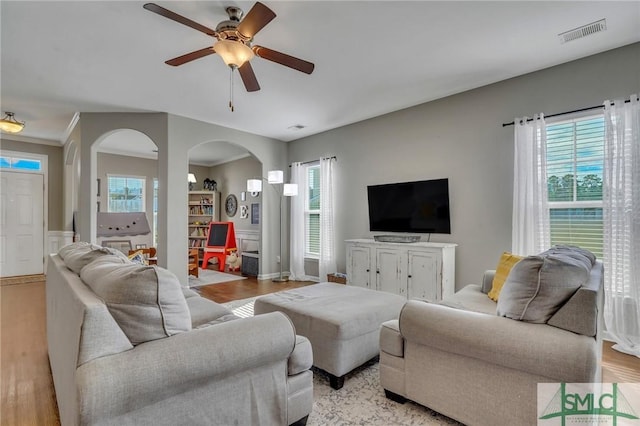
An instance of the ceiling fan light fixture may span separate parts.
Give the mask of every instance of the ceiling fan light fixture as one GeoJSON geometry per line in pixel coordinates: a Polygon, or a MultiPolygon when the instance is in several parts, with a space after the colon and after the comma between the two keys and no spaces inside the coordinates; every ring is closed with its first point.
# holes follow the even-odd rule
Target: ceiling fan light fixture
{"type": "Polygon", "coordinates": [[[221,56],[226,65],[230,66],[241,67],[245,62],[249,61],[254,57],[254,53],[250,47],[239,41],[222,39],[217,41],[213,46],[215,52],[221,56]]]}
{"type": "Polygon", "coordinates": [[[25,122],[20,122],[15,119],[13,112],[5,112],[5,117],[0,120],[0,130],[7,133],[18,133],[22,131],[25,125],[25,122]]]}

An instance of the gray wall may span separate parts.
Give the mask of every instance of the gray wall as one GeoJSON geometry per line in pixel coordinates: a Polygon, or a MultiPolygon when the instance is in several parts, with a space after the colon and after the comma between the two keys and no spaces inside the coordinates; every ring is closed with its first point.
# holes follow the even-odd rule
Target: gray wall
{"type": "Polygon", "coordinates": [[[66,230],[63,223],[64,208],[63,187],[63,147],[46,144],[31,143],[5,139],[5,137],[11,137],[3,134],[0,148],[3,150],[44,155],[48,156],[48,231],[59,231],[66,230]]]}
{"type": "Polygon", "coordinates": [[[494,268],[502,251],[511,250],[511,232],[513,161],[513,127],[502,127],[502,123],[512,121],[514,117],[531,116],[539,111],[549,114],[600,104],[607,99],[626,98],[640,90],[640,43],[529,74],[295,141],[289,144],[289,161],[309,161],[323,156],[336,155],[337,202],[338,270],[345,273],[345,239],[371,237],[368,221],[366,185],[374,184],[449,177],[452,230],[450,235],[432,235],[431,241],[456,242],[456,289],[470,283],[478,283],[484,270],[494,268]]]}
{"type": "Polygon", "coordinates": [[[221,194],[221,221],[232,221],[236,230],[245,230],[260,231],[260,224],[251,225],[250,204],[260,203],[262,194],[254,197],[247,193],[245,201],[241,201],[241,193],[246,191],[246,183],[248,179],[254,178],[258,178],[262,176],[262,165],[258,160],[251,156],[245,158],[216,166],[212,167],[210,171],[210,175],[217,183],[217,187],[221,194]],[[231,217],[227,216],[225,211],[224,204],[226,197],[230,194],[235,195],[238,201],[238,210],[235,216],[231,217]],[[240,219],[240,206],[247,206],[249,213],[248,219],[240,219]]]}

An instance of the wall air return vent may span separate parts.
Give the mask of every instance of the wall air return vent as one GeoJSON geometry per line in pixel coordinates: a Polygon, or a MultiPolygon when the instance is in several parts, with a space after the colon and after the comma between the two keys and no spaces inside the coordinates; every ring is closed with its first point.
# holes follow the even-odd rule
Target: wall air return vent
{"type": "Polygon", "coordinates": [[[561,44],[563,44],[572,41],[606,30],[606,22],[605,18],[600,20],[568,31],[562,33],[558,35],[561,44]]]}

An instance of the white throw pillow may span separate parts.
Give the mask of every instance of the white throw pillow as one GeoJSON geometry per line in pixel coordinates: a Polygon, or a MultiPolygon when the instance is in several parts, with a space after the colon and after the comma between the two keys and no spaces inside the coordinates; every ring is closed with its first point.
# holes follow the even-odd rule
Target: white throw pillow
{"type": "Polygon", "coordinates": [[[176,276],[171,272],[163,268],[130,263],[119,263],[110,255],[92,262],[83,268],[80,275],[85,284],[104,300],[111,314],[133,345],[170,336],[182,332],[191,330],[191,315],[180,284],[176,276]]]}
{"type": "Polygon", "coordinates": [[[124,254],[117,250],[109,248],[92,245],[80,246],[71,251],[67,252],[63,260],[66,266],[77,274],[87,265],[97,259],[104,256],[118,256],[128,261],[128,258],[124,254]]]}

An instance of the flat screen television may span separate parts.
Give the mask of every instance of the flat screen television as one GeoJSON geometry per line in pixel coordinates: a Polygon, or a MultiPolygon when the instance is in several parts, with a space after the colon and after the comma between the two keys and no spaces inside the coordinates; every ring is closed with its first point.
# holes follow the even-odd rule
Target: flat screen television
{"type": "Polygon", "coordinates": [[[416,233],[432,233],[451,234],[449,203],[448,179],[440,179],[367,186],[369,214],[370,231],[416,233]]]}

